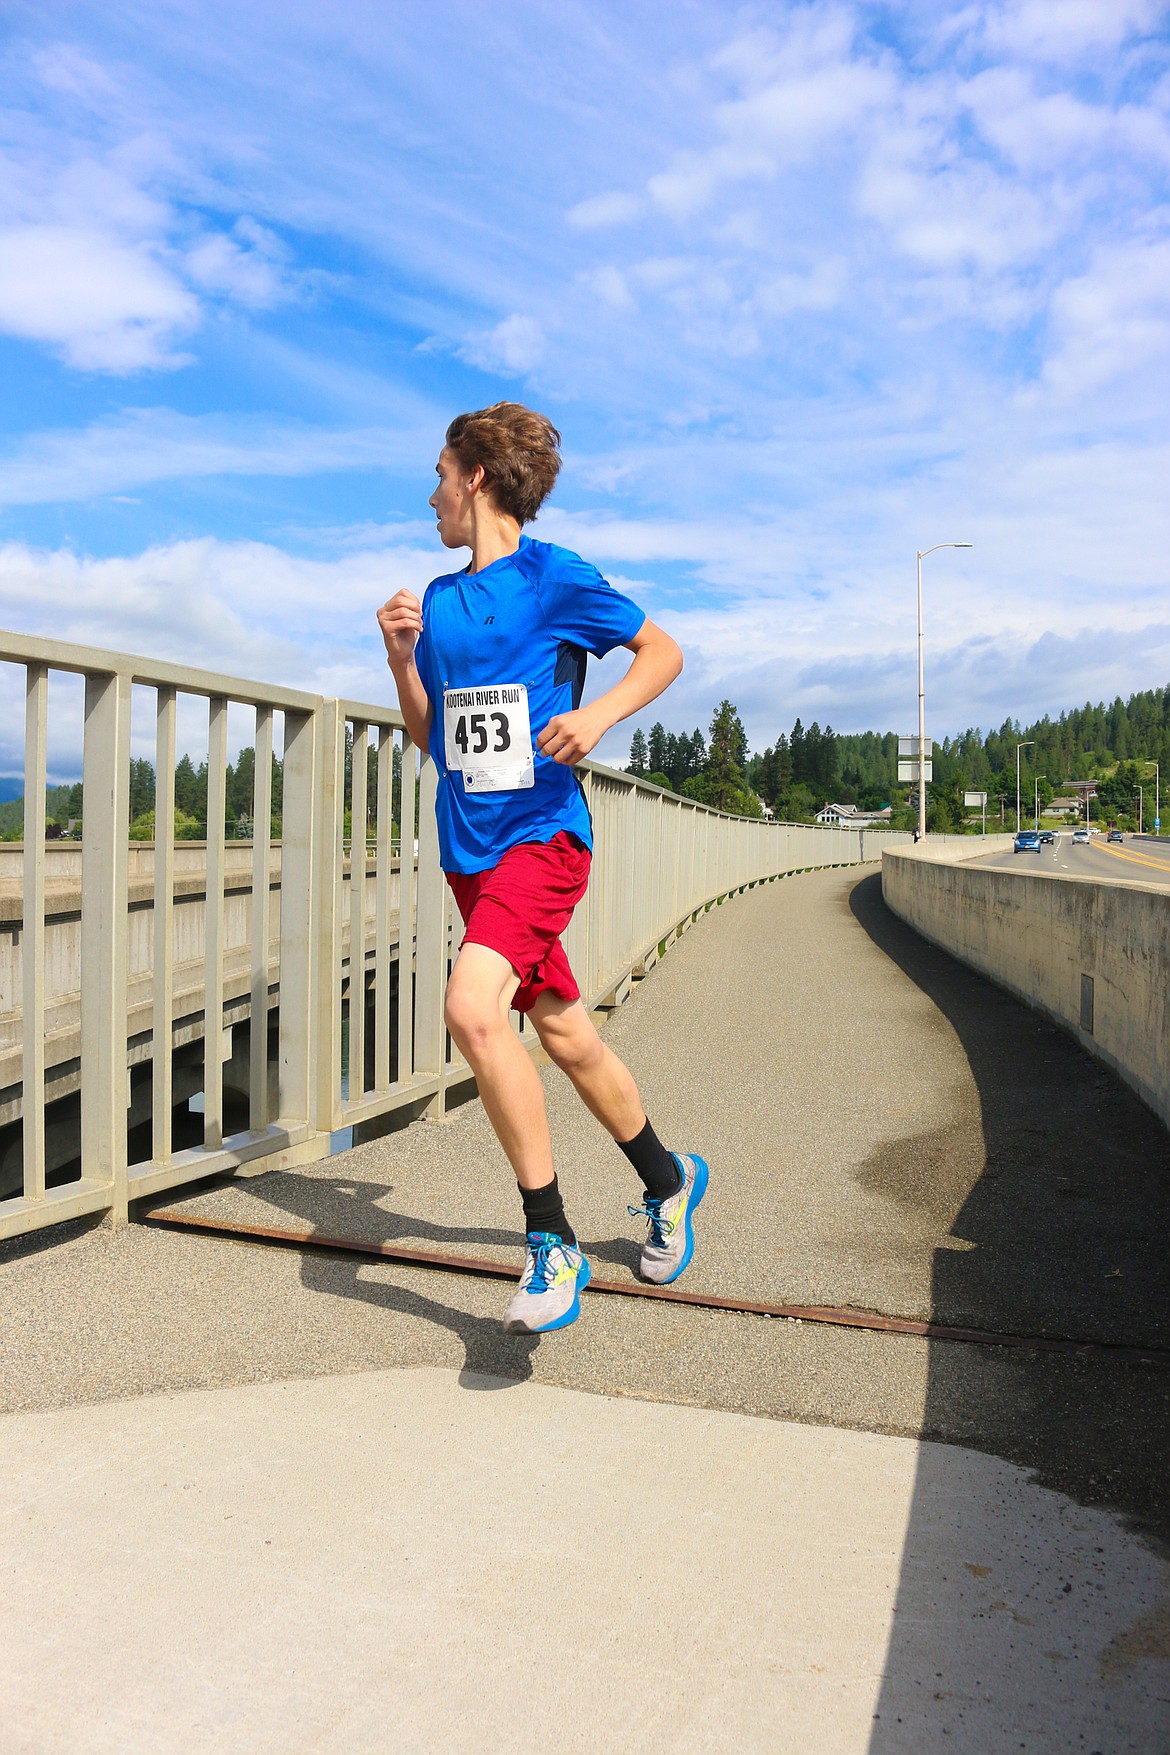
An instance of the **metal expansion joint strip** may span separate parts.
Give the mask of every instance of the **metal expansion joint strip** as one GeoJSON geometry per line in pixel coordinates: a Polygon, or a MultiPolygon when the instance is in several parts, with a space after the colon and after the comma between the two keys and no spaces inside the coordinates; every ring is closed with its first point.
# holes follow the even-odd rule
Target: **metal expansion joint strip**
{"type": "MultiPolygon", "coordinates": [[[[1170,1348],[996,1332],[887,1316],[875,1312],[841,1307],[765,1303],[633,1282],[594,1279],[590,1281],[588,1292],[647,1299],[696,1308],[830,1325],[935,1340],[1063,1354],[1093,1354],[1134,1361],[1170,1363],[1170,1348]]],[[[519,1280],[518,1269],[489,1259],[440,1254],[354,1238],[334,1238],[314,1232],[296,1231],[211,1219],[160,1208],[139,1213],[138,1222],[257,1243],[366,1256],[411,1266],[511,1281],[519,1280]]]]}

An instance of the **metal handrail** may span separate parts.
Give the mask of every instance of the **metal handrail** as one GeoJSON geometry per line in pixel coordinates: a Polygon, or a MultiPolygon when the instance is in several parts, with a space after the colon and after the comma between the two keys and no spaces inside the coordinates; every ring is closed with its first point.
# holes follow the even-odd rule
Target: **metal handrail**
{"type": "MultiPolygon", "coordinates": [[[[439,865],[433,762],[419,758],[399,713],[388,706],[320,696],[138,656],[0,632],[0,660],[24,667],[26,689],[24,919],[0,924],[13,934],[11,964],[21,997],[23,1178],[20,1194],[0,1201],[0,1238],[100,1211],[123,1223],[131,1201],[219,1172],[307,1162],[327,1155],[334,1131],[409,1107],[442,1114],[452,1083],[470,1077],[446,1033],[442,1004],[454,943],[450,896],[439,865]],[[80,1178],[53,1188],[46,1180],[46,953],[52,908],[46,916],[44,807],[50,673],[55,670],[84,677],[83,824],[79,936],[80,1178]],[[203,1141],[196,1147],[172,1149],[173,1047],[181,1021],[192,1052],[191,989],[177,985],[174,794],[177,706],[182,696],[206,700],[208,733],[206,879],[202,896],[182,893],[185,964],[202,964],[203,1141]],[[155,691],[156,816],[151,905],[136,882],[134,1017],[139,1057],[147,1017],[153,1126],[150,1156],[131,1163],[127,1143],[131,1001],[128,842],[131,690],[155,691]],[[224,819],[229,707],[256,712],[251,890],[229,878],[224,819]],[[243,1006],[251,1024],[247,1063],[248,1127],[226,1134],[223,1062],[241,1062],[234,1037],[243,1006]],[[344,838],[344,817],[366,822],[371,749],[378,755],[376,826],[362,858],[344,838]],[[273,873],[269,787],[278,731],[282,733],[283,791],[279,878],[273,873]],[[395,768],[404,838],[418,811],[418,857],[403,859],[391,829],[395,768]],[[276,1066],[268,1059],[268,1015],[279,1014],[276,1066]],[[343,1077],[343,1025],[348,1015],[348,1080],[343,1077]]],[[[908,838],[894,833],[794,825],[727,815],[594,761],[579,769],[595,825],[595,869],[587,897],[565,936],[586,1003],[616,1005],[703,911],[729,895],[796,869],[858,862],[908,838]]]]}

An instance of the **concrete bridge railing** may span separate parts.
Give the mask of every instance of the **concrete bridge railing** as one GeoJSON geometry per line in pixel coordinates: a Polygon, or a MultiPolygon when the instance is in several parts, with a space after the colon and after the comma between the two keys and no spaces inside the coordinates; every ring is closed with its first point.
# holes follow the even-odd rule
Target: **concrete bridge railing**
{"type": "Polygon", "coordinates": [[[1170,890],[1131,882],[1119,883],[1080,875],[987,868],[967,863],[976,853],[1011,848],[1011,837],[990,838],[976,850],[933,841],[912,849],[888,850],[883,855],[883,895],[891,909],[921,934],[1070,1030],[1086,1050],[1111,1066],[1170,1127],[1170,890]]]}
{"type": "MultiPolygon", "coordinates": [[[[26,694],[24,839],[19,906],[3,909],[9,1030],[19,1042],[19,1191],[0,1201],[0,1237],[98,1212],[124,1221],[129,1202],[214,1173],[303,1163],[328,1154],[333,1131],[427,1105],[440,1114],[452,1080],[469,1076],[445,1034],[442,1000],[454,943],[449,893],[438,864],[434,765],[419,758],[396,711],[113,652],[3,633],[0,660],[23,668],[26,694]],[[224,823],[229,714],[254,718],[256,833],[249,849],[211,833],[200,872],[186,869],[192,852],[173,839],[176,726],[195,701],[207,715],[208,826],[224,823]],[[84,683],[84,831],[78,879],[49,863],[78,853],[46,846],[43,830],[50,673],[71,672],[84,683]],[[68,1181],[46,1172],[47,1029],[60,1005],[75,1004],[81,1174],[68,1181]],[[128,841],[131,702],[144,696],[153,720],[157,837],[149,863],[128,841]],[[250,1030],[246,1128],[226,1131],[223,1062],[232,1055],[231,1029],[245,994],[252,1019],[277,1011],[277,1049],[271,1065],[268,1029],[250,1030]],[[174,1046],[180,1030],[202,1042],[202,1143],[174,1149],[174,1046]],[[54,894],[64,883],[76,891],[77,988],[65,993],[51,942],[54,894]],[[146,1040],[150,1057],[149,1150],[132,1156],[128,1143],[131,1058],[146,1040]],[[364,885],[349,882],[343,819],[366,822],[370,750],[377,750],[377,801],[364,885]],[[269,831],[273,747],[284,753],[279,883],[269,831]],[[392,802],[403,825],[418,821],[418,855],[401,874],[392,832],[392,802]],[[347,741],[353,747],[349,791],[345,785],[347,741]]],[[[787,825],[728,816],[592,762],[580,770],[596,828],[595,878],[565,940],[588,1004],[620,1004],[632,984],[705,909],[749,886],[800,869],[862,862],[907,839],[888,832],[787,825]]]]}

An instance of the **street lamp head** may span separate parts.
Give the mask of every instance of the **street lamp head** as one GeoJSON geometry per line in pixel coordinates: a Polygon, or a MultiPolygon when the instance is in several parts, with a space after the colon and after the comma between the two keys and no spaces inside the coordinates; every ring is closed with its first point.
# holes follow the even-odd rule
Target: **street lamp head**
{"type": "Polygon", "coordinates": [[[972,548],[973,544],[970,542],[957,542],[952,545],[957,548],[972,548]]]}

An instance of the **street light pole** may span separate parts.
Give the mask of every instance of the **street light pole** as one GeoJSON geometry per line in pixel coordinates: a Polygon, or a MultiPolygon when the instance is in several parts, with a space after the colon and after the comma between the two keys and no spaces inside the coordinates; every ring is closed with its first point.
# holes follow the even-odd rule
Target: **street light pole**
{"type": "Polygon", "coordinates": [[[1138,834],[1144,833],[1144,789],[1140,785],[1134,789],[1139,799],[1139,815],[1138,834]]]}
{"type": "Polygon", "coordinates": [[[1034,811],[1035,827],[1038,833],[1039,827],[1038,783],[1039,778],[1046,778],[1046,775],[1038,775],[1034,777],[1034,811]]]}
{"type": "Polygon", "coordinates": [[[969,548],[973,546],[970,542],[939,543],[924,551],[917,551],[917,607],[918,629],[917,647],[918,669],[918,840],[922,840],[926,833],[925,727],[922,586],[922,559],[927,555],[945,547],[958,548],[969,548]]]}
{"type": "Polygon", "coordinates": [[[1020,766],[1020,752],[1022,748],[1034,744],[1035,740],[1024,740],[1016,744],[1017,781],[1016,796],[1016,832],[1019,833],[1021,825],[1021,804],[1020,799],[1021,789],[1020,766]]]}

